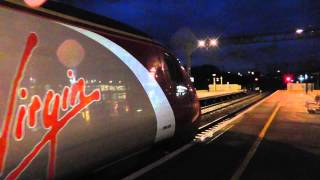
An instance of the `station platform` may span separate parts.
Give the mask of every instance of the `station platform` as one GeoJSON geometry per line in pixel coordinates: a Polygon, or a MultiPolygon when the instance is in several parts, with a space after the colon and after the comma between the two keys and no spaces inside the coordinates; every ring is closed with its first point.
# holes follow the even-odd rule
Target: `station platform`
{"type": "Polygon", "coordinates": [[[311,93],[283,91],[278,91],[244,112],[231,119],[229,123],[219,130],[210,141],[203,143],[203,146],[195,146],[187,150],[171,160],[147,173],[138,179],[229,179],[233,180],[242,179],[276,179],[320,179],[320,114],[309,114],[306,109],[305,102],[313,100],[313,94],[317,94],[317,91],[311,93]]]}
{"type": "Polygon", "coordinates": [[[254,143],[249,150],[242,162],[237,169],[232,179],[265,179],[320,179],[320,174],[318,170],[320,166],[320,114],[309,114],[306,109],[305,102],[314,100],[313,94],[317,93],[316,91],[305,94],[305,92],[296,92],[278,91],[276,94],[256,108],[243,116],[245,121],[236,126],[231,132],[248,136],[252,136],[256,138],[254,143]]]}
{"type": "Polygon", "coordinates": [[[314,90],[310,92],[307,93],[314,97],[317,95],[320,95],[320,90],[314,90]]]}
{"type": "Polygon", "coordinates": [[[198,95],[199,100],[203,100],[206,99],[219,97],[224,96],[235,94],[241,93],[245,91],[241,90],[227,91],[214,91],[200,90],[195,91],[197,92],[197,97],[198,95]]]}

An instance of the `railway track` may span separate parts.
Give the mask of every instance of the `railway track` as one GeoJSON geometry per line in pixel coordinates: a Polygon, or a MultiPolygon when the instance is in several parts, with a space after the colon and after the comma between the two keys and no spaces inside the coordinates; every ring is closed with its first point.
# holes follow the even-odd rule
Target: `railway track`
{"type": "Polygon", "coordinates": [[[234,104],[243,102],[244,101],[251,98],[255,97],[259,95],[258,93],[254,93],[256,94],[252,94],[236,99],[235,99],[224,101],[218,103],[214,103],[214,104],[202,107],[201,106],[201,111],[202,115],[206,115],[204,114],[210,113],[214,111],[222,109],[234,104]]]}
{"type": "Polygon", "coordinates": [[[220,122],[228,118],[230,118],[234,116],[262,99],[269,95],[271,93],[255,93],[257,94],[252,94],[244,97],[226,102],[221,103],[216,106],[207,107],[201,110],[202,114],[202,117],[200,123],[199,128],[198,128],[200,131],[205,129],[216,123],[220,122]]]}
{"type": "Polygon", "coordinates": [[[227,123],[228,125],[228,120],[234,117],[238,114],[249,108],[269,95],[271,94],[269,93],[263,93],[259,94],[254,94],[235,100],[225,103],[221,104],[221,107],[217,107],[213,110],[205,113],[202,118],[201,121],[200,125],[198,129],[198,134],[195,136],[194,141],[197,142],[201,142],[208,141],[210,142],[220,136],[214,136],[214,134],[220,131],[224,133],[224,132],[228,130],[229,129],[222,130],[227,123]]]}

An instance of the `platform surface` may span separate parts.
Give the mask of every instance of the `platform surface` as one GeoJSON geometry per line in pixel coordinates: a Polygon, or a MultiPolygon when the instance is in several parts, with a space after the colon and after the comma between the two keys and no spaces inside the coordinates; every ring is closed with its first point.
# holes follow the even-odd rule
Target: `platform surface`
{"type": "Polygon", "coordinates": [[[245,179],[269,179],[320,179],[320,114],[310,114],[306,111],[305,102],[314,99],[313,93],[306,94],[302,92],[277,91],[277,92],[249,111],[240,116],[230,125],[230,129],[215,140],[202,146],[196,146],[190,149],[164,164],[158,167],[141,177],[141,179],[245,179]]]}
{"type": "Polygon", "coordinates": [[[307,93],[310,94],[312,96],[320,95],[320,90],[314,90],[310,92],[307,93]]]}
{"type": "Polygon", "coordinates": [[[197,90],[197,95],[200,100],[208,98],[212,98],[217,97],[228,95],[235,94],[243,92],[243,90],[227,91],[210,91],[210,92],[206,90],[197,90]]]}

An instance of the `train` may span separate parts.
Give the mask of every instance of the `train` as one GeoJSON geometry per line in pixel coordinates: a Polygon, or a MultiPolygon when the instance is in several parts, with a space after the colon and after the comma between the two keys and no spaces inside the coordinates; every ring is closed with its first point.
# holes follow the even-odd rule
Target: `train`
{"type": "Polygon", "coordinates": [[[105,17],[54,1],[7,0],[0,2],[0,110],[1,121],[0,148],[0,179],[59,179],[91,171],[108,162],[114,162],[120,159],[149,148],[160,142],[177,137],[187,137],[194,133],[201,115],[200,106],[196,93],[189,76],[185,69],[170,51],[144,33],[126,25],[105,17]]]}

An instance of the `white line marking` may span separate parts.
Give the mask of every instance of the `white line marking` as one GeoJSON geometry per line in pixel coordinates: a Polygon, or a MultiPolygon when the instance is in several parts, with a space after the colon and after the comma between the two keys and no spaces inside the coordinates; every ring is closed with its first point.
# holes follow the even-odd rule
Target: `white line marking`
{"type": "Polygon", "coordinates": [[[190,143],[185,145],[177,150],[165,156],[157,161],[156,161],[151,164],[137,171],[122,179],[123,180],[132,180],[137,178],[148,172],[157,167],[161,165],[171,159],[175,157],[181,153],[192,147],[192,146],[196,144],[194,142],[190,142],[190,143]]]}
{"type": "Polygon", "coordinates": [[[249,151],[242,162],[237,170],[232,177],[231,180],[236,180],[240,179],[240,178],[246,169],[251,160],[254,156],[259,146],[264,138],[266,133],[274,119],[275,119],[276,115],[280,108],[280,104],[278,103],[276,107],[273,111],[271,115],[268,119],[263,128],[260,132],[257,139],[256,140],[249,150],[249,151]]]}

